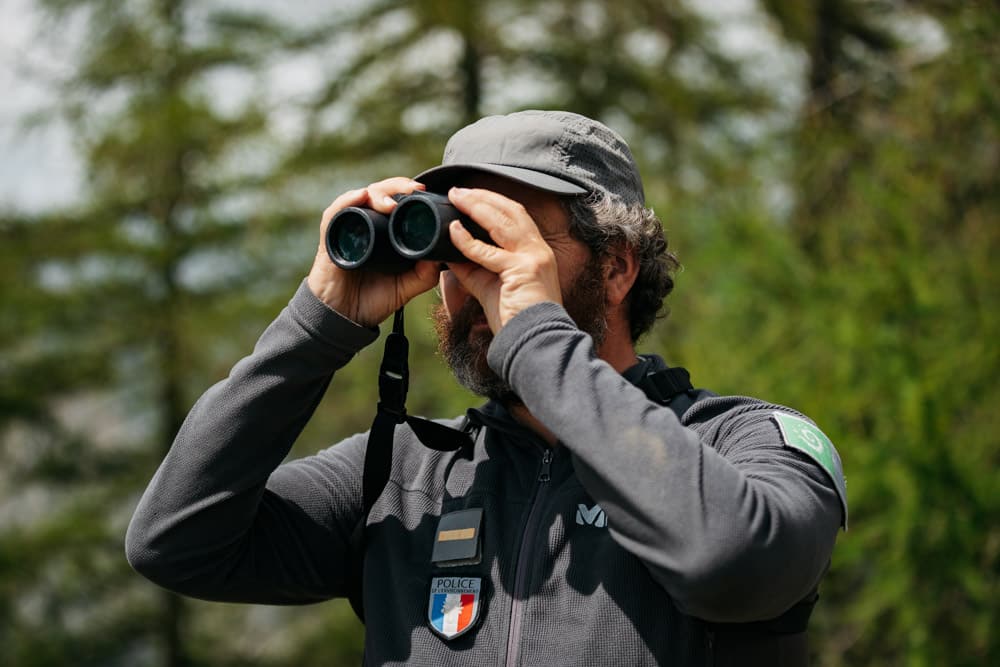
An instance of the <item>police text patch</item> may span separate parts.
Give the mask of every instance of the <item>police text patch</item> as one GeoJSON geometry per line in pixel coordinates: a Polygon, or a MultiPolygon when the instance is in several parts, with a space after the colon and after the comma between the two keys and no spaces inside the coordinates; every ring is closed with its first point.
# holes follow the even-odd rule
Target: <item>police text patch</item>
{"type": "Polygon", "coordinates": [[[472,629],[478,620],[480,609],[481,578],[457,576],[453,577],[434,577],[431,582],[428,616],[430,627],[435,633],[447,640],[453,639],[472,629]]]}

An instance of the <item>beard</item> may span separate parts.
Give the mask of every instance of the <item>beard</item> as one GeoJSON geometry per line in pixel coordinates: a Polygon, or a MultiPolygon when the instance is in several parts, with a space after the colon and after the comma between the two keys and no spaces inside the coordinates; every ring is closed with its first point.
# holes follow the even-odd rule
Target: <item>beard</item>
{"type": "MultiPolygon", "coordinates": [[[[475,323],[484,321],[485,315],[481,304],[471,297],[456,314],[450,317],[443,302],[432,310],[432,319],[438,338],[438,351],[448,364],[460,385],[478,395],[509,405],[522,403],[516,392],[488,366],[487,353],[494,336],[488,328],[474,328],[475,323]]],[[[602,265],[596,256],[591,256],[579,273],[574,283],[564,296],[564,307],[579,329],[592,337],[595,349],[604,342],[608,331],[606,295],[602,265]]]]}

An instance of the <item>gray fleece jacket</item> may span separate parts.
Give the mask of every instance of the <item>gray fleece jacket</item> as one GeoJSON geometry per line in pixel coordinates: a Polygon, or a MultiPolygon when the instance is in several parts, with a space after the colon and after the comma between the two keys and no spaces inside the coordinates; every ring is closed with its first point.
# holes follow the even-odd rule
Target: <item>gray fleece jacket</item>
{"type": "MultiPolygon", "coordinates": [[[[467,415],[481,430],[473,447],[445,453],[423,448],[407,426],[398,427],[390,480],[370,516],[363,585],[366,614],[366,665],[698,665],[710,663],[712,625],[773,619],[814,592],[829,563],[838,528],[847,521],[840,461],[826,437],[793,410],[745,397],[717,397],[705,391],[680,420],[595,356],[592,342],[557,304],[543,303],[519,313],[494,338],[487,360],[560,441],[551,449],[493,402],[467,415]],[[450,641],[432,631],[432,579],[439,576],[481,580],[473,622],[450,641]],[[431,562],[440,517],[467,508],[482,508],[478,562],[448,568],[431,562]]],[[[198,400],[138,505],[125,541],[131,566],[157,584],[186,595],[211,600],[284,604],[309,603],[345,595],[349,587],[352,533],[362,514],[361,480],[367,436],[361,433],[312,456],[282,463],[339,368],[377,335],[323,306],[304,285],[262,336],[253,352],[198,400]]]]}

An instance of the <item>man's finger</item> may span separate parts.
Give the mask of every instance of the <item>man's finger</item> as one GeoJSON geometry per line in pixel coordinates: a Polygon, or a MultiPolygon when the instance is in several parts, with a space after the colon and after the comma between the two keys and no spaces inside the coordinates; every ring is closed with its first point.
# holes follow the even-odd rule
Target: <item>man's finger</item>
{"type": "Polygon", "coordinates": [[[369,185],[367,189],[370,208],[387,215],[396,207],[396,202],[391,196],[399,194],[409,194],[418,190],[426,190],[424,184],[405,177],[393,177],[369,185]]]}
{"type": "Polygon", "coordinates": [[[430,261],[417,261],[412,270],[399,276],[398,282],[400,293],[400,299],[405,302],[422,293],[431,289],[437,284],[440,271],[438,262],[430,261]]]}
{"type": "Polygon", "coordinates": [[[322,221],[324,225],[338,212],[344,208],[358,205],[364,202],[368,196],[365,188],[358,188],[360,189],[351,190],[340,195],[324,210],[322,217],[322,221]]]}
{"type": "Polygon", "coordinates": [[[499,279],[497,275],[478,265],[470,263],[456,263],[448,265],[452,274],[462,288],[480,303],[492,331],[496,333],[500,328],[498,293],[499,289],[499,279]]]}
{"type": "Polygon", "coordinates": [[[449,230],[451,241],[462,254],[471,261],[494,273],[499,273],[506,267],[509,260],[509,253],[502,248],[488,244],[474,238],[460,222],[456,220],[449,223],[449,230]]]}
{"type": "Polygon", "coordinates": [[[534,221],[522,204],[493,191],[481,189],[466,189],[455,187],[449,193],[449,197],[456,207],[471,218],[484,229],[499,246],[513,250],[535,241],[544,242],[534,221]]]}

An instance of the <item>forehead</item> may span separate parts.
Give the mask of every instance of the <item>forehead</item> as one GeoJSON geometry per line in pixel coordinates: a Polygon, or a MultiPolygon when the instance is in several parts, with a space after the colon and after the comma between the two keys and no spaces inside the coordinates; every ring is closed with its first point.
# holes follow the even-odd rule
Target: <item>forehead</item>
{"type": "Polygon", "coordinates": [[[491,190],[522,204],[543,232],[554,233],[569,231],[569,220],[566,208],[558,195],[533,188],[509,179],[485,173],[471,173],[457,180],[455,184],[461,187],[491,190]]]}

